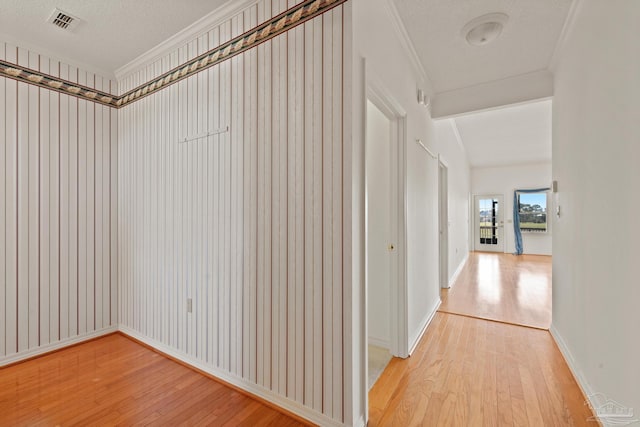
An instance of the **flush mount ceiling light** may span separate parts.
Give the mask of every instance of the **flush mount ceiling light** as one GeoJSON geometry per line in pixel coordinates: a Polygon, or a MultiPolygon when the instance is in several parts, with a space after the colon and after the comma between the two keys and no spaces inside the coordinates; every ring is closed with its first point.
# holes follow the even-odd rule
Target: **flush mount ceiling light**
{"type": "Polygon", "coordinates": [[[475,46],[483,46],[497,39],[501,34],[504,27],[508,20],[508,15],[501,13],[490,13],[476,18],[467,23],[462,29],[461,33],[468,43],[475,46]]]}

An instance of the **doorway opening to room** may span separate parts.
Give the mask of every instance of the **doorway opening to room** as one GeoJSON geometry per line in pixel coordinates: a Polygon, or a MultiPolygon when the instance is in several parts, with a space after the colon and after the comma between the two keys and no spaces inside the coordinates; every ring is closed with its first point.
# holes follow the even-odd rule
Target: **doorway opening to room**
{"type": "Polygon", "coordinates": [[[552,100],[546,99],[466,114],[449,119],[467,153],[470,166],[469,227],[469,258],[463,267],[458,271],[450,289],[441,290],[441,311],[543,329],[549,329],[551,322],[551,291],[553,211],[558,199],[551,190],[552,177],[551,158],[552,100]]]}
{"type": "Polygon", "coordinates": [[[367,92],[366,111],[365,156],[365,218],[366,284],[367,390],[371,389],[393,356],[406,357],[406,325],[400,320],[406,317],[404,300],[406,296],[404,279],[405,238],[402,232],[404,228],[404,199],[403,182],[399,177],[403,174],[401,158],[404,145],[404,119],[400,110],[380,91],[370,87],[367,92]]]}
{"type": "Polygon", "coordinates": [[[391,308],[390,304],[392,277],[395,266],[393,254],[394,246],[394,231],[392,225],[393,210],[392,206],[394,174],[392,172],[394,148],[393,143],[393,121],[386,115],[371,100],[367,100],[366,121],[366,241],[367,259],[367,352],[368,369],[367,388],[371,388],[392,357],[391,348],[391,308]]]}

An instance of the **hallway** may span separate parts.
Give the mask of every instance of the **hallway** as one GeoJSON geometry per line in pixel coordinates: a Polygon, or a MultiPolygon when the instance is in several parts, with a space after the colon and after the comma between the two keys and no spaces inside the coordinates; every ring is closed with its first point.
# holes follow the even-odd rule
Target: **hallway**
{"type": "Polygon", "coordinates": [[[468,260],[453,286],[449,289],[441,289],[442,304],[439,309],[440,312],[463,315],[548,330],[551,324],[551,256],[527,255],[515,256],[511,254],[497,253],[471,252],[468,260]]]}
{"type": "Polygon", "coordinates": [[[504,425],[527,426],[556,425],[594,425],[588,419],[593,415],[585,402],[585,398],[549,332],[551,317],[551,258],[538,256],[515,256],[508,254],[472,253],[452,290],[442,290],[443,302],[412,356],[406,359],[393,358],[369,394],[370,426],[422,425],[427,426],[450,426],[504,425]],[[521,327],[518,323],[534,327],[521,327]]]}

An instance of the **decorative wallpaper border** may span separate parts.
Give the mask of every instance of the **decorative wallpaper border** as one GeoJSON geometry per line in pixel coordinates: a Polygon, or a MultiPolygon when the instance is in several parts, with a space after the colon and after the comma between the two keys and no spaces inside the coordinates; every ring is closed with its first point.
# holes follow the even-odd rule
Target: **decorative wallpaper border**
{"type": "Polygon", "coordinates": [[[116,107],[115,101],[119,98],[118,97],[108,93],[94,89],[53,76],[12,63],[0,60],[0,76],[10,78],[18,81],[52,90],[69,95],[106,105],[116,107]]]}
{"type": "Polygon", "coordinates": [[[348,0],[307,0],[241,35],[141,85],[119,96],[100,91],[75,83],[12,63],[0,60],[0,76],[9,78],[94,102],[114,108],[121,108],[160,90],[165,87],[180,81],[231,58],[246,51],[334,8],[348,0]]]}

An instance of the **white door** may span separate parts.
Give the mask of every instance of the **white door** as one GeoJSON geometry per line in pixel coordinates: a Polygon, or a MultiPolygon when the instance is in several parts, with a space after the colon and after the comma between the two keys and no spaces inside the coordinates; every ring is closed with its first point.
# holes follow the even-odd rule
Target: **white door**
{"type": "Polygon", "coordinates": [[[367,101],[366,174],[366,228],[367,250],[367,286],[368,338],[369,344],[389,349],[391,338],[391,318],[390,301],[393,253],[389,247],[392,241],[392,209],[395,205],[392,201],[392,149],[391,140],[392,124],[389,118],[371,101],[367,101]]]}
{"type": "Polygon", "coordinates": [[[439,247],[440,269],[440,284],[441,288],[449,288],[448,253],[448,229],[449,225],[448,214],[448,198],[447,167],[441,162],[439,162],[439,247]]]}
{"type": "Polygon", "coordinates": [[[504,208],[502,195],[487,195],[485,196],[475,196],[475,227],[474,238],[475,240],[474,247],[476,251],[504,252],[504,220],[503,216],[504,208]]]}

